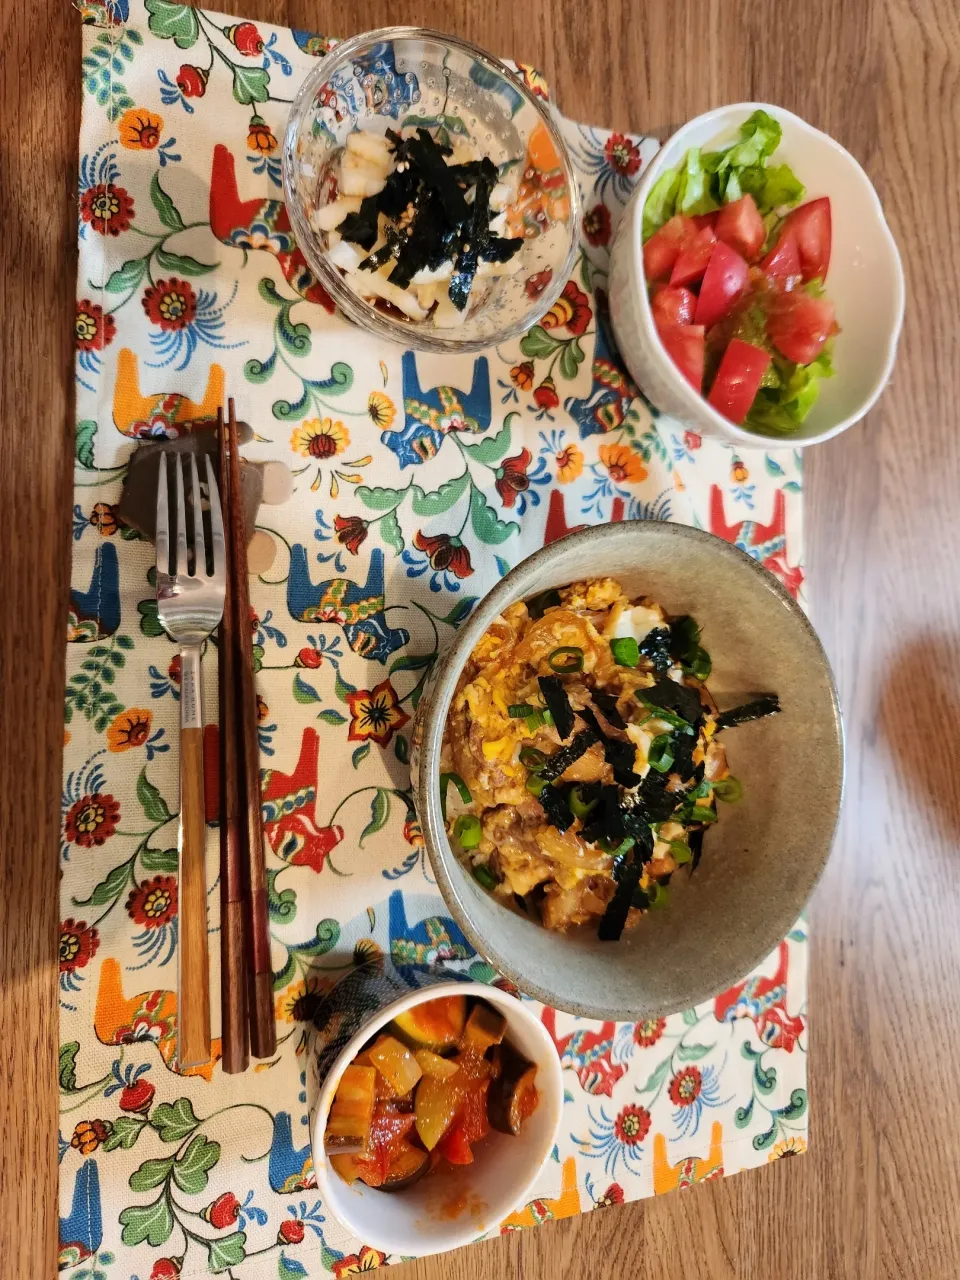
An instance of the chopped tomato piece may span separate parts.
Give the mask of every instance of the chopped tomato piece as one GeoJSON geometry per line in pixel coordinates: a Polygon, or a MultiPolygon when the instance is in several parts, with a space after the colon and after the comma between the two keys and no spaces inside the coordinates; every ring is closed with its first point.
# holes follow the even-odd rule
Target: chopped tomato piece
{"type": "Polygon", "coordinates": [[[468,1142],[474,1143],[485,1137],[490,1131],[487,1100],[490,1080],[484,1080],[475,1088],[470,1090],[458,1121],[458,1125],[463,1128],[468,1142]]]}
{"type": "Polygon", "coordinates": [[[472,1163],[474,1158],[471,1146],[462,1124],[458,1124],[448,1132],[438,1145],[437,1149],[439,1153],[453,1165],[466,1165],[472,1163]]]}
{"type": "Polygon", "coordinates": [[[827,196],[806,203],[789,213],[785,221],[784,228],[793,232],[796,237],[803,280],[808,281],[815,278],[826,279],[829,265],[832,239],[830,200],[827,196]]]}
{"type": "Polygon", "coordinates": [[[838,331],[833,304],[825,298],[815,298],[801,290],[782,295],[772,307],[768,322],[768,331],[771,341],[784,356],[802,365],[809,364],[818,357],[829,337],[838,331]]]}
{"type": "Polygon", "coordinates": [[[696,308],[695,323],[708,328],[728,314],[747,283],[748,264],[735,250],[722,240],[717,240],[704,275],[696,308]]]}
{"type": "Polygon", "coordinates": [[[658,326],[658,332],[665,349],[686,379],[699,394],[702,390],[705,346],[705,331],[704,326],[673,324],[658,326]]]}
{"type": "Polygon", "coordinates": [[[651,282],[668,277],[674,265],[683,243],[697,232],[692,220],[681,215],[674,215],[649,239],[643,247],[644,270],[647,281],[651,282]]]}
{"type": "Polygon", "coordinates": [[[752,195],[748,193],[737,200],[730,203],[720,210],[713,229],[717,239],[726,243],[750,262],[759,254],[766,238],[765,226],[752,195]]]}
{"type": "Polygon", "coordinates": [[[691,238],[682,244],[673,267],[670,277],[670,286],[687,285],[695,283],[703,277],[716,243],[716,237],[710,227],[704,227],[691,238]]]}
{"type": "Polygon", "coordinates": [[[784,229],[777,242],[761,263],[761,269],[769,279],[777,282],[786,290],[792,289],[801,279],[801,267],[798,247],[795,233],[788,229],[784,229]]]}
{"type": "Polygon", "coordinates": [[[663,324],[692,324],[697,301],[696,296],[689,290],[681,286],[660,285],[656,288],[651,298],[651,308],[655,323],[658,327],[663,324]]]}
{"type": "Polygon", "coordinates": [[[716,410],[733,423],[738,424],[743,422],[759,389],[762,378],[771,360],[770,353],[734,337],[730,342],[723,356],[707,400],[716,410]]]}
{"type": "Polygon", "coordinates": [[[702,214],[693,216],[691,220],[695,225],[698,231],[706,226],[715,230],[716,223],[719,215],[719,209],[702,214]]]}

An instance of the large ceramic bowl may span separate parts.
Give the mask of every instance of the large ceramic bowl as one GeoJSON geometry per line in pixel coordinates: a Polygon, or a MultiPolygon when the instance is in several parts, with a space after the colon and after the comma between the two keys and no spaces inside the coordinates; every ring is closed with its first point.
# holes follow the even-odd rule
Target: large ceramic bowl
{"type": "Polygon", "coordinates": [[[567,536],[521,562],[482,600],[441,661],[419,707],[414,736],[416,803],[430,857],[445,902],[473,945],[522,990],[548,1004],[584,1016],[621,1020],[665,1015],[690,1006],[728,987],[761,961],[793,926],[828,858],[840,806],[843,769],[842,729],[834,682],[820,642],[800,608],[772,575],[739,549],[703,531],[672,523],[638,521],[600,526],[567,536]],[[499,904],[464,870],[447,838],[440,810],[440,750],[445,720],[462,666],[491,621],[509,604],[576,580],[607,575],[620,579],[629,595],[652,595],[670,614],[695,616],[714,664],[709,686],[723,710],[763,692],[779,693],[783,713],[727,732],[724,739],[731,770],[745,787],[740,803],[722,806],[720,821],[708,830],[698,870],[674,874],[667,907],[647,915],[617,943],[554,933],[499,904]]]}
{"type": "Polygon", "coordinates": [[[382,338],[418,349],[443,353],[478,351],[524,333],[551,308],[571,273],[579,246],[580,194],[567,150],[548,107],[506,66],[469,42],[421,28],[393,27],[353,37],[336,46],[305,79],[291,110],[282,156],[285,198],[296,240],[314,272],[348,318],[382,338]],[[498,277],[459,328],[443,329],[385,314],[357,295],[327,257],[327,233],[315,229],[312,220],[331,194],[323,175],[355,128],[379,132],[418,126],[445,128],[451,139],[467,138],[497,165],[521,164],[521,181],[530,191],[517,273],[498,277]]]}
{"type": "Polygon", "coordinates": [[[891,374],[903,319],[905,288],[899,253],[874,188],[858,162],[834,140],[786,110],[769,104],[739,103],[699,115],[670,137],[649,165],[619,225],[613,249],[610,278],[610,308],[618,346],[638,385],[655,405],[697,432],[720,437],[741,448],[769,448],[772,440],[799,448],[828,440],[859,421],[878,399],[891,374]],[[806,201],[827,195],[832,203],[832,250],[826,284],[841,330],[834,343],[835,377],[822,381],[818,401],[796,433],[789,436],[766,436],[738,427],[716,412],[686,381],[664,349],[657,334],[649,304],[642,266],[642,212],[651,189],[663,172],[678,165],[691,147],[715,149],[736,140],[740,125],[757,109],[765,110],[782,124],[782,139],[773,163],[788,163],[806,188],[806,201]]]}

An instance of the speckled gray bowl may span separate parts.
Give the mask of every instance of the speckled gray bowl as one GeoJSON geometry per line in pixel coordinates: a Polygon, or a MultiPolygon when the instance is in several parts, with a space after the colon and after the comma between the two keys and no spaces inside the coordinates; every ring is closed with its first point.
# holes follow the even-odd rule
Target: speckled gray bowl
{"type": "Polygon", "coordinates": [[[630,522],[600,526],[570,535],[520,562],[479,604],[437,666],[419,707],[414,733],[415,796],[426,844],[444,901],[472,944],[524,992],[557,1008],[588,1017],[623,1020],[666,1015],[695,1004],[728,987],[759,963],[791,928],[815,884],[829,854],[840,807],[843,776],[842,726],[833,678],[823,648],[804,614],[775,578],[737,548],[705,532],[674,523],[630,522]],[[729,732],[724,738],[732,771],[744,783],[744,798],[736,805],[722,805],[720,821],[707,832],[701,866],[692,877],[683,871],[673,877],[668,907],[650,913],[617,943],[556,934],[501,906],[464,871],[447,839],[441,816],[438,779],[443,726],[461,668],[486,627],[508,604],[575,580],[605,575],[617,577],[630,595],[652,595],[670,614],[692,614],[699,622],[714,665],[709,685],[722,709],[769,690],[779,693],[784,712],[729,732]]]}

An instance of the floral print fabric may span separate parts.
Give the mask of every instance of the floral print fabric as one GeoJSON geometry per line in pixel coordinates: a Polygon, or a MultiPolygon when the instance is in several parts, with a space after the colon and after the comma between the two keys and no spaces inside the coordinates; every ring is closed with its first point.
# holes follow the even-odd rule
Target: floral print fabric
{"type": "MultiPolygon", "coordinates": [[[[77,433],[61,851],[61,1265],[75,1277],[160,1280],[217,1272],[242,1279],[357,1274],[396,1260],[345,1234],[317,1198],[310,1157],[307,1030],[327,988],[352,967],[384,953],[415,982],[412,966],[439,960],[489,982],[497,977],[448,916],[434,885],[408,788],[410,720],[431,664],[478,598],[525,554],[572,527],[615,519],[681,519],[734,540],[798,593],[802,591],[800,459],[791,452],[736,454],[663,420],[637,393],[615,352],[604,312],[608,248],[620,214],[657,142],[564,122],[585,200],[583,253],[557,304],[522,340],[473,357],[441,360],[378,344],[339,317],[295,246],[281,196],[278,144],[296,87],[330,40],[159,0],[84,2],[76,331],[77,433]],[[230,396],[255,433],[247,457],[285,462],[295,475],[291,501],[259,512],[278,554],[251,586],[279,1046],[276,1058],[230,1078],[214,1063],[182,1076],[175,1067],[178,657],[156,621],[150,545],[125,524],[116,509],[129,456],[142,438],[174,438],[230,396]]],[[[561,1138],[532,1199],[498,1228],[506,1231],[687,1185],[805,1149],[806,937],[800,925],[761,969],[701,1008],[637,1024],[593,1023],[542,1010],[565,1067],[566,1101],[561,1138]]],[[[211,768],[208,844],[211,931],[218,923],[216,788],[211,768]]],[[[216,660],[211,644],[204,665],[207,719],[215,724],[216,660]]],[[[540,73],[522,64],[516,72],[536,94],[549,95],[540,73]]],[[[216,1019],[218,934],[210,934],[216,1019]]],[[[207,727],[208,762],[216,762],[216,728],[207,727]]]]}

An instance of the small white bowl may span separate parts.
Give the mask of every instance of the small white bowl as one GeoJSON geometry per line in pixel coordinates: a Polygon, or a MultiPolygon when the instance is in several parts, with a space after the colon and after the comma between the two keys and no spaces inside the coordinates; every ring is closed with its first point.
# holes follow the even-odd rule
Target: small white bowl
{"type": "Polygon", "coordinates": [[[834,140],[781,107],[761,103],[741,103],[715,109],[690,121],[668,140],[650,163],[620,222],[612,252],[609,307],[619,349],[636,382],[656,406],[696,432],[719,437],[742,448],[769,448],[772,440],[785,446],[803,447],[830,439],[860,420],[876,402],[891,374],[903,319],[905,287],[900,256],[873,186],[858,162],[834,140]],[[826,285],[827,296],[833,301],[841,330],[834,347],[835,377],[821,381],[819,400],[795,435],[763,435],[737,427],[714,410],[683,378],[659,340],[649,304],[642,263],[642,212],[651,188],[664,171],[677,166],[690,147],[719,148],[735,140],[741,124],[757,109],[765,110],[781,123],[783,133],[773,163],[788,163],[806,189],[805,201],[828,195],[831,201],[832,249],[826,285]]]}
{"type": "Polygon", "coordinates": [[[381,1251],[408,1257],[427,1255],[460,1247],[484,1235],[525,1200],[556,1142],[563,1102],[562,1073],[555,1046],[536,1015],[512,994],[486,984],[449,981],[418,989],[383,1006],[343,1048],[324,1079],[313,1117],[312,1141],[314,1166],[323,1205],[356,1237],[381,1251]],[[497,1007],[507,1020],[506,1036],[537,1068],[536,1085],[541,1101],[518,1137],[494,1132],[477,1148],[475,1163],[426,1177],[406,1191],[388,1193],[357,1183],[350,1186],[339,1177],[326,1158],[323,1138],[327,1115],[342,1073],[365,1044],[397,1014],[433,999],[464,994],[480,998],[497,1007]]]}

